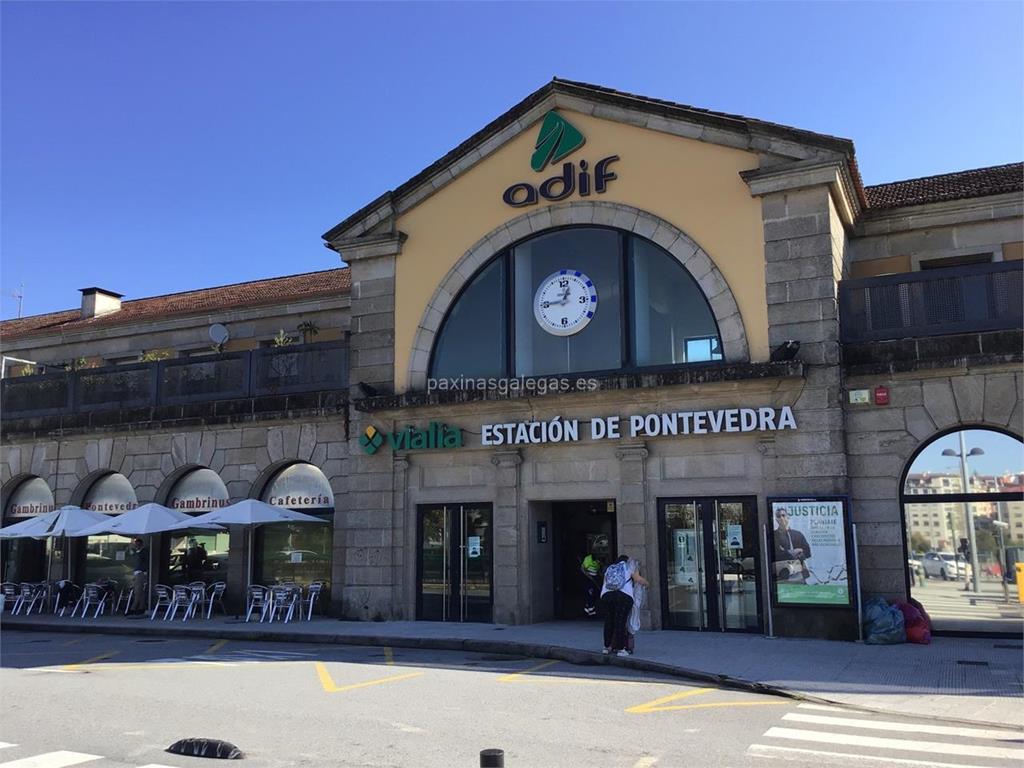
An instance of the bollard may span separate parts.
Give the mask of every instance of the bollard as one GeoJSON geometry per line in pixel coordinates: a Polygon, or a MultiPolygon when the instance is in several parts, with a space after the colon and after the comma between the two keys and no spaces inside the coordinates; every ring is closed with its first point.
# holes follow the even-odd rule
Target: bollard
{"type": "Polygon", "coordinates": [[[480,768],[504,768],[504,752],[500,749],[485,749],[480,752],[480,768]]]}

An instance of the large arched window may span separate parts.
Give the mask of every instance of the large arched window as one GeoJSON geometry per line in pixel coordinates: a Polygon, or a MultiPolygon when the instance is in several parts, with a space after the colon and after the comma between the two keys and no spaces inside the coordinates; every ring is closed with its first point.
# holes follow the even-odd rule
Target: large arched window
{"type": "Polygon", "coordinates": [[[924,604],[938,630],[1006,632],[1021,632],[1021,619],[1004,616],[998,609],[1004,594],[1004,580],[1009,569],[1007,553],[1015,553],[1024,543],[1024,446],[1017,437],[993,430],[969,428],[941,434],[922,447],[908,466],[901,491],[908,556],[908,576],[913,596],[924,604]]]}
{"type": "MultiPolygon", "coordinates": [[[[315,580],[325,584],[325,591],[321,598],[326,600],[330,585],[333,526],[310,523],[283,523],[259,526],[256,558],[259,570],[258,576],[264,583],[293,582],[306,586],[315,580]]],[[[334,506],[334,493],[327,478],[319,468],[306,462],[295,462],[284,467],[273,475],[262,490],[261,500],[275,506],[283,507],[319,517],[333,524],[334,506]]]]}
{"type": "MultiPolygon", "coordinates": [[[[4,582],[27,581],[41,581],[46,579],[45,565],[47,561],[46,548],[50,543],[50,539],[40,540],[26,538],[0,541],[0,570],[4,582]]],[[[3,525],[10,525],[55,510],[54,495],[46,481],[39,477],[33,476],[24,479],[13,488],[5,502],[3,513],[3,525]]]]}
{"type": "MultiPolygon", "coordinates": [[[[132,562],[129,550],[130,538],[113,534],[96,535],[85,538],[84,559],[78,571],[86,583],[109,579],[118,581],[124,586],[130,585],[132,577],[132,562]]],[[[120,473],[110,472],[96,479],[85,493],[81,504],[83,508],[112,515],[117,515],[136,508],[137,503],[136,493],[130,481],[120,473]]]]}
{"type": "Polygon", "coordinates": [[[439,331],[429,371],[432,378],[534,376],[641,369],[723,360],[717,324],[703,293],[689,273],[672,256],[653,243],[629,233],[602,227],[571,227],[537,235],[502,252],[477,272],[454,302],[439,331]]]}
{"type": "MultiPolygon", "coordinates": [[[[230,534],[226,531],[196,530],[173,532],[164,537],[164,557],[168,565],[167,573],[162,577],[168,585],[175,585],[198,581],[211,582],[227,580],[230,534]]],[[[180,476],[169,490],[165,505],[186,514],[196,516],[230,505],[230,497],[224,482],[216,472],[206,467],[194,467],[180,476]]]]}

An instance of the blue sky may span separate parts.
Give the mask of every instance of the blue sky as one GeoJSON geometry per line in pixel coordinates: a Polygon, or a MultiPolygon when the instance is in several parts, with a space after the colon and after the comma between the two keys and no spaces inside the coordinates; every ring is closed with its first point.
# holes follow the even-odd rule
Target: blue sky
{"type": "Polygon", "coordinates": [[[854,139],[862,175],[869,184],[1022,160],[1022,6],[1018,3],[780,3],[652,4],[147,2],[3,2],[0,6],[2,130],[0,134],[0,317],[16,317],[17,301],[9,295],[24,283],[24,315],[78,306],[80,287],[99,285],[133,298],[338,266],[337,256],[323,247],[319,235],[381,193],[396,187],[556,75],[854,139]]]}
{"type": "MultiPolygon", "coordinates": [[[[1018,474],[1024,473],[1024,449],[1021,445],[1020,441],[1001,433],[990,430],[966,430],[965,435],[965,447],[968,453],[968,467],[971,474],[995,475],[1018,474]],[[979,449],[984,453],[974,456],[969,456],[971,449],[979,449]]],[[[960,473],[960,465],[958,456],[942,456],[942,451],[948,449],[960,453],[959,432],[955,432],[934,441],[917,456],[910,470],[914,473],[927,472],[933,474],[960,473]]]]}

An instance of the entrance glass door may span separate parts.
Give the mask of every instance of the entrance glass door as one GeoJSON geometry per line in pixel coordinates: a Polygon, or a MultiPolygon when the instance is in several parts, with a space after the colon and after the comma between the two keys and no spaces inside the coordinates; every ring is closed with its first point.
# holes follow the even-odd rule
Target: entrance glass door
{"type": "Polygon", "coordinates": [[[663,569],[662,574],[663,624],[666,628],[703,630],[760,632],[762,628],[759,553],[755,500],[751,498],[724,498],[720,499],[659,499],[659,519],[663,569]]]}
{"type": "Polygon", "coordinates": [[[418,507],[419,553],[419,587],[416,618],[429,621],[492,622],[492,509],[488,504],[457,505],[427,505],[418,507]]]}

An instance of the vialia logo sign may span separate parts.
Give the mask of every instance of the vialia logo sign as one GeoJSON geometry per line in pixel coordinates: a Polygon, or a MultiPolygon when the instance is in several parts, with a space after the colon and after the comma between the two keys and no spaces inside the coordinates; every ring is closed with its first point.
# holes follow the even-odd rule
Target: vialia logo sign
{"type": "Polygon", "coordinates": [[[461,429],[431,421],[425,429],[409,426],[402,430],[385,433],[370,425],[359,438],[359,442],[365,453],[373,456],[386,442],[392,451],[461,448],[463,444],[461,429]]]}
{"type": "MultiPolygon", "coordinates": [[[[606,190],[609,182],[617,178],[616,174],[608,169],[611,163],[620,160],[616,154],[602,159],[596,163],[592,178],[587,160],[579,160],[579,170],[572,161],[564,163],[560,174],[550,177],[536,186],[524,181],[512,185],[503,193],[503,201],[511,207],[524,207],[537,204],[539,197],[551,202],[564,200],[578,190],[581,197],[588,197],[592,191],[602,195],[606,190]]],[[[570,155],[585,144],[585,138],[579,130],[555,111],[549,111],[543,120],[531,160],[531,168],[538,173],[570,155]]]]}

